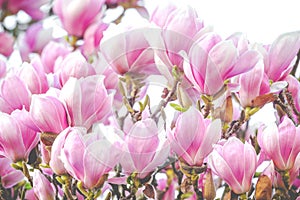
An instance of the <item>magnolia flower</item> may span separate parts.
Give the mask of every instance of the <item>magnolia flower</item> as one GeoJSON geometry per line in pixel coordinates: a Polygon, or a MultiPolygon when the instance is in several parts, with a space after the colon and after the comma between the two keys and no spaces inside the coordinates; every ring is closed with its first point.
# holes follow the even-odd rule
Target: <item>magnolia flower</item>
{"type": "Polygon", "coordinates": [[[28,55],[32,52],[36,52],[40,53],[42,50],[47,44],[49,42],[53,39],[52,32],[52,28],[44,28],[43,23],[39,22],[38,23],[32,24],[26,31],[26,33],[19,38],[18,42],[21,56],[23,60],[30,60],[28,55]]]}
{"type": "Polygon", "coordinates": [[[15,14],[19,11],[22,10],[24,11],[34,19],[37,20],[42,19],[44,16],[45,15],[40,8],[41,8],[41,6],[46,4],[47,3],[51,1],[47,0],[8,0],[7,3],[7,8],[11,13],[15,14]]]}
{"type": "Polygon", "coordinates": [[[121,23],[116,26],[111,26],[104,32],[104,36],[101,41],[100,46],[100,50],[107,62],[114,71],[119,74],[122,75],[128,72],[134,73],[153,74],[158,73],[154,63],[153,54],[153,50],[151,49],[145,36],[150,29],[149,24],[134,27],[127,25],[121,23]],[[116,47],[118,48],[111,48],[116,47]]]}
{"type": "Polygon", "coordinates": [[[30,104],[31,98],[31,94],[25,84],[18,76],[14,75],[10,77],[8,77],[1,82],[0,91],[0,111],[4,112],[9,113],[17,109],[23,109],[24,106],[28,111],[30,104]]]}
{"type": "Polygon", "coordinates": [[[250,190],[252,178],[255,172],[257,165],[257,158],[255,150],[252,145],[247,142],[243,143],[235,137],[231,137],[222,145],[219,144],[215,145],[213,152],[208,156],[208,167],[211,168],[213,173],[214,173],[224,180],[230,187],[234,193],[238,194],[242,194],[250,190]]]}
{"type": "Polygon", "coordinates": [[[107,129],[102,132],[94,132],[87,134],[85,129],[74,127],[72,131],[68,133],[68,135],[65,139],[64,145],[62,146],[61,153],[61,159],[67,172],[71,175],[76,179],[82,182],[85,188],[90,189],[101,187],[105,180],[105,176],[118,162],[120,158],[121,154],[121,144],[118,140],[113,141],[109,140],[108,137],[113,138],[119,137],[108,129],[107,129]],[[109,132],[106,138],[105,134],[109,132]]]}
{"type": "Polygon", "coordinates": [[[181,114],[178,118],[174,129],[168,133],[168,138],[171,144],[172,149],[178,156],[178,157],[191,166],[202,166],[204,160],[209,154],[213,149],[213,144],[217,143],[221,136],[221,122],[219,118],[213,121],[208,119],[204,119],[203,115],[198,110],[194,108],[190,108],[189,110],[181,114]]]}
{"type": "Polygon", "coordinates": [[[209,95],[213,95],[217,93],[221,90],[224,85],[224,81],[235,76],[246,72],[250,70],[255,66],[258,61],[260,57],[258,52],[253,50],[248,50],[240,54],[241,51],[235,45],[234,41],[230,40],[220,41],[220,37],[213,33],[211,33],[201,38],[194,43],[191,48],[188,55],[190,64],[184,64],[184,71],[186,76],[191,82],[197,90],[202,93],[209,95]]]}
{"type": "Polygon", "coordinates": [[[44,68],[44,71],[47,73],[52,73],[57,71],[57,69],[55,67],[55,63],[58,58],[63,58],[68,54],[70,53],[70,49],[69,49],[63,44],[51,41],[44,47],[42,52],[41,55],[41,60],[43,64],[44,68]]]}
{"type": "Polygon", "coordinates": [[[0,54],[1,54],[7,57],[10,56],[13,51],[14,39],[14,37],[8,33],[6,32],[1,32],[0,35],[0,54]]]}
{"type": "Polygon", "coordinates": [[[70,77],[74,77],[80,79],[78,78],[94,75],[96,74],[95,70],[91,64],[87,62],[85,58],[78,50],[67,55],[58,65],[59,65],[56,70],[57,70],[59,75],[60,83],[62,86],[67,82],[70,77]]]}
{"type": "Polygon", "coordinates": [[[97,16],[100,12],[104,3],[105,3],[105,0],[55,0],[53,8],[55,15],[56,13],[59,17],[65,30],[71,35],[79,36],[83,36],[83,35],[85,31],[91,23],[95,21],[97,16]]]}
{"type": "Polygon", "coordinates": [[[125,146],[124,155],[120,162],[126,174],[137,172],[139,178],[144,178],[150,173],[155,170],[158,166],[163,164],[168,157],[170,148],[167,142],[159,139],[159,134],[163,134],[163,132],[157,128],[157,127],[153,119],[148,118],[137,122],[132,126],[129,132],[125,137],[125,146]]]}
{"type": "Polygon", "coordinates": [[[261,60],[253,69],[247,72],[240,75],[239,78],[240,87],[239,94],[241,105],[244,107],[248,106],[252,106],[252,100],[261,95],[266,94],[270,91],[269,80],[265,73],[264,72],[264,66],[261,60]]]}
{"type": "Polygon", "coordinates": [[[294,165],[295,160],[297,156],[300,151],[300,126],[296,127],[293,123],[288,117],[284,116],[282,120],[278,126],[274,123],[269,125],[263,130],[259,129],[258,138],[258,143],[261,148],[268,157],[271,158],[276,168],[280,170],[287,170],[291,169],[294,165]]]}
{"type": "Polygon", "coordinates": [[[99,75],[91,76],[86,78],[82,78],[78,80],[74,78],[70,78],[68,82],[63,87],[60,94],[60,98],[66,102],[66,106],[71,119],[71,126],[82,126],[88,129],[96,122],[103,121],[105,120],[107,116],[111,114],[112,99],[113,95],[108,95],[103,83],[103,76],[99,75]]]}
{"type": "Polygon", "coordinates": [[[103,36],[103,32],[108,28],[108,24],[102,22],[98,22],[93,24],[88,27],[84,34],[84,38],[83,51],[85,55],[90,55],[94,53],[97,53],[98,50],[100,45],[100,42],[103,36]]]}
{"type": "Polygon", "coordinates": [[[45,94],[41,94],[37,95],[33,95],[32,97],[32,101],[30,107],[30,113],[34,121],[35,125],[39,128],[41,132],[55,133],[57,134],[69,126],[69,124],[67,112],[65,107],[63,103],[57,98],[56,97],[45,94]]]}
{"type": "Polygon", "coordinates": [[[37,199],[53,200],[55,199],[55,195],[56,195],[55,191],[55,187],[52,182],[51,184],[49,181],[39,170],[34,170],[33,177],[33,188],[35,195],[39,198],[37,199]]]}
{"type": "Polygon", "coordinates": [[[35,94],[46,93],[49,88],[47,78],[42,64],[40,60],[38,59],[36,59],[32,61],[31,64],[24,62],[18,73],[18,75],[23,82],[27,85],[32,94],[35,94]]]}
{"type": "Polygon", "coordinates": [[[295,57],[300,48],[300,31],[295,32],[287,33],[286,33],[279,36],[270,46],[266,46],[265,49],[261,48],[261,53],[263,54],[264,58],[265,72],[271,80],[275,82],[276,81],[283,80],[290,72],[292,70],[293,64],[291,63],[295,57]]]}
{"type": "Polygon", "coordinates": [[[14,169],[11,165],[11,163],[12,163],[10,159],[4,157],[0,157],[0,171],[1,183],[4,188],[10,188],[12,187],[24,179],[24,177],[23,173],[19,170],[14,169]]]}
{"type": "Polygon", "coordinates": [[[39,140],[39,136],[36,131],[31,129],[24,124],[21,120],[22,116],[22,111],[16,111],[9,115],[5,113],[0,113],[0,128],[1,126],[0,135],[0,154],[10,159],[14,162],[21,161],[27,161],[30,152],[37,144],[39,140]]]}

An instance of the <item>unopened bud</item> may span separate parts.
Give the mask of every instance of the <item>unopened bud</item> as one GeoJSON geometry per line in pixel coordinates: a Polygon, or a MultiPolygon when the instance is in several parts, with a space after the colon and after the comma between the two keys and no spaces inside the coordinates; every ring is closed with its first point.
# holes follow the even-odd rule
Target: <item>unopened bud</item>
{"type": "Polygon", "coordinates": [[[265,175],[261,175],[263,176],[260,176],[257,182],[256,187],[255,194],[255,198],[256,200],[260,200],[271,199],[272,191],[272,183],[269,177],[265,175]]]}
{"type": "Polygon", "coordinates": [[[203,195],[204,199],[211,200],[213,200],[215,198],[216,194],[216,192],[212,176],[211,170],[208,169],[205,176],[206,176],[204,184],[204,188],[203,195]]]}

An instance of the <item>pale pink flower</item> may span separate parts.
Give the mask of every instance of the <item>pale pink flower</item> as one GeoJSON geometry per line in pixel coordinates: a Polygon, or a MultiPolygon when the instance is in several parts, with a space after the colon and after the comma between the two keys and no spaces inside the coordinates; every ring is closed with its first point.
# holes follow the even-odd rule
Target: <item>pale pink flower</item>
{"type": "Polygon", "coordinates": [[[113,96],[108,94],[106,88],[104,87],[103,80],[104,77],[100,75],[95,75],[84,78],[79,79],[74,78],[70,78],[68,82],[63,87],[60,94],[60,98],[66,102],[66,106],[71,119],[71,126],[83,126],[88,129],[96,122],[105,121],[106,117],[110,115],[112,111],[112,104],[113,96]]]}
{"type": "Polygon", "coordinates": [[[13,51],[14,40],[15,40],[13,36],[10,34],[6,32],[1,32],[0,35],[0,54],[1,54],[7,57],[10,56],[13,51]]]}
{"type": "Polygon", "coordinates": [[[115,138],[118,136],[113,133],[106,130],[103,132],[94,132],[87,134],[85,129],[74,127],[72,131],[68,133],[61,151],[61,159],[64,164],[64,166],[68,173],[76,179],[82,182],[84,187],[88,189],[91,189],[100,187],[101,181],[102,176],[108,173],[118,162],[120,158],[121,154],[121,144],[116,141],[112,141],[108,139],[104,134],[108,132],[111,138],[115,138]]]}
{"type": "Polygon", "coordinates": [[[29,109],[31,98],[31,94],[29,90],[25,84],[18,76],[14,75],[13,76],[7,77],[1,82],[0,91],[0,110],[1,112],[5,112],[10,114],[13,111],[17,109],[23,109],[23,106],[26,110],[30,110],[29,109]]]}
{"type": "Polygon", "coordinates": [[[39,140],[39,136],[36,131],[31,129],[24,124],[22,122],[19,118],[22,113],[18,110],[9,115],[5,113],[0,113],[0,128],[1,126],[0,135],[0,154],[10,159],[14,162],[21,161],[27,161],[30,152],[37,144],[39,140]]]}
{"type": "Polygon", "coordinates": [[[213,95],[220,91],[223,86],[225,81],[235,76],[246,72],[252,69],[257,63],[260,57],[258,52],[253,50],[248,50],[240,54],[240,49],[237,48],[233,40],[229,40],[221,41],[219,36],[213,33],[211,33],[201,38],[194,43],[190,50],[188,55],[189,57],[190,64],[184,65],[184,72],[187,77],[198,91],[204,94],[213,95]]]}
{"type": "Polygon", "coordinates": [[[168,0],[158,3],[160,4],[154,9],[154,10],[151,15],[149,20],[150,22],[154,22],[157,25],[162,28],[164,27],[168,18],[173,11],[177,9],[177,7],[172,1],[168,0]]]}
{"type": "Polygon", "coordinates": [[[253,69],[247,72],[240,75],[239,78],[240,89],[238,93],[240,98],[240,102],[243,107],[250,106],[252,106],[252,100],[253,100],[257,97],[264,94],[266,94],[271,91],[270,90],[269,80],[267,76],[264,72],[264,66],[262,62],[259,62],[253,69]]]}
{"type": "Polygon", "coordinates": [[[52,32],[52,28],[44,28],[42,21],[37,23],[33,24],[27,29],[25,34],[20,37],[18,41],[19,47],[20,52],[22,59],[27,61],[31,59],[29,59],[29,54],[33,52],[38,53],[40,53],[47,44],[53,39],[52,32]]]}
{"type": "Polygon", "coordinates": [[[153,51],[150,47],[145,35],[150,30],[149,23],[142,26],[132,26],[126,25],[121,23],[116,26],[111,26],[104,32],[104,36],[101,41],[100,46],[100,50],[107,62],[114,71],[118,74],[123,75],[128,72],[132,73],[155,74],[158,72],[154,63],[153,51]]]}
{"type": "Polygon", "coordinates": [[[275,81],[283,80],[290,72],[291,71],[293,66],[293,62],[292,62],[300,48],[300,31],[295,32],[287,33],[281,35],[269,46],[264,50],[262,48],[261,52],[264,56],[265,72],[268,76],[270,80],[275,81]]]}
{"type": "Polygon", "coordinates": [[[212,152],[213,148],[213,144],[215,144],[220,140],[221,136],[221,122],[219,118],[213,121],[208,119],[204,119],[203,115],[195,108],[190,108],[189,110],[181,114],[178,118],[174,129],[168,133],[168,138],[171,144],[172,149],[178,156],[180,158],[185,161],[188,165],[193,166],[202,166],[204,159],[212,152]]]}
{"type": "Polygon", "coordinates": [[[84,42],[83,47],[83,51],[85,55],[90,55],[98,52],[99,50],[100,42],[103,36],[103,31],[104,31],[108,28],[108,24],[101,22],[96,22],[88,27],[84,34],[84,38],[83,36],[84,42]]]}
{"type": "Polygon", "coordinates": [[[60,84],[63,86],[68,80],[71,77],[79,78],[94,75],[96,74],[94,67],[89,63],[87,61],[83,55],[78,51],[76,51],[66,55],[66,56],[61,62],[58,67],[59,69],[57,72],[59,75],[60,84]]]}
{"type": "Polygon", "coordinates": [[[55,190],[56,190],[54,185],[38,170],[34,170],[33,177],[33,189],[35,194],[38,198],[39,199],[55,200],[55,196],[56,194],[55,190]]]}
{"type": "Polygon", "coordinates": [[[154,171],[158,166],[163,164],[166,160],[169,154],[170,149],[167,141],[161,140],[159,134],[164,134],[163,130],[159,130],[153,119],[148,118],[137,122],[132,126],[129,132],[125,137],[126,146],[124,151],[124,155],[120,162],[122,166],[125,173],[129,174],[137,171],[139,178],[144,178],[150,173],[154,171]]]}
{"type": "Polygon", "coordinates": [[[35,94],[46,93],[49,87],[48,84],[47,78],[42,64],[40,60],[41,59],[35,58],[30,64],[25,62],[22,65],[18,73],[18,75],[23,82],[27,85],[32,94],[35,94]]]}
{"type": "Polygon", "coordinates": [[[56,0],[54,1],[54,5],[53,7],[54,13],[58,15],[62,23],[64,29],[71,35],[79,36],[83,36],[84,33],[90,24],[91,24],[95,21],[97,16],[101,11],[102,7],[105,2],[105,0],[56,0]]]}
{"type": "Polygon", "coordinates": [[[278,126],[274,123],[269,125],[265,128],[263,130],[259,129],[258,138],[258,144],[268,157],[272,159],[276,168],[280,170],[288,170],[292,168],[294,164],[296,157],[300,151],[300,127],[295,127],[294,123],[287,117],[285,115],[278,126]]]}
{"type": "Polygon", "coordinates": [[[41,60],[44,66],[44,69],[46,73],[52,73],[57,71],[54,66],[55,66],[55,63],[58,58],[63,58],[72,51],[65,45],[64,44],[51,41],[44,47],[42,52],[41,53],[41,60]]]}
{"type": "Polygon", "coordinates": [[[69,126],[68,115],[65,107],[63,103],[57,98],[56,97],[45,94],[40,94],[38,95],[33,95],[32,97],[32,101],[30,107],[30,113],[34,121],[35,125],[39,128],[40,132],[60,133],[63,130],[69,126]]]}
{"type": "Polygon", "coordinates": [[[41,19],[44,17],[45,13],[43,13],[41,9],[40,9],[42,5],[44,5],[49,2],[51,1],[49,0],[7,0],[7,8],[11,13],[15,14],[19,11],[22,10],[24,11],[34,19],[37,20],[41,19]]]}
{"type": "Polygon", "coordinates": [[[3,157],[0,156],[0,171],[1,183],[4,188],[10,188],[14,186],[18,183],[24,179],[24,177],[23,173],[19,170],[14,169],[11,165],[12,163],[12,161],[10,159],[3,157]]]}
{"type": "Polygon", "coordinates": [[[208,156],[208,167],[211,168],[213,173],[214,173],[224,180],[230,187],[234,193],[238,194],[242,194],[249,191],[251,187],[251,182],[257,166],[257,156],[255,150],[252,145],[247,142],[243,143],[236,137],[231,137],[222,145],[219,144],[215,145],[213,152],[208,156]]]}

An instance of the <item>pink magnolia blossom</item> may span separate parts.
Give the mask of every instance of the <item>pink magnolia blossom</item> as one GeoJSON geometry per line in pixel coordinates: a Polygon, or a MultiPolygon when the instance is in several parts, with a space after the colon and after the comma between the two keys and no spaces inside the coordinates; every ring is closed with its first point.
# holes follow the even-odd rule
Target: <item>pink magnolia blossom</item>
{"type": "Polygon", "coordinates": [[[85,130],[83,127],[82,130],[78,127],[68,127],[60,133],[54,141],[54,142],[51,148],[51,156],[49,164],[54,173],[58,175],[66,174],[67,172],[61,159],[61,151],[64,146],[65,142],[66,139],[69,134],[75,131],[84,132],[85,130]]]}
{"type": "Polygon", "coordinates": [[[108,24],[102,22],[98,22],[93,24],[88,27],[84,34],[84,38],[83,51],[85,55],[90,55],[96,53],[97,53],[98,50],[100,45],[100,42],[103,36],[103,31],[104,31],[108,28],[108,24]]]}
{"type": "Polygon", "coordinates": [[[10,56],[13,51],[14,39],[14,37],[8,33],[6,32],[1,32],[0,35],[0,54],[1,54],[7,57],[10,56]]]}
{"type": "Polygon", "coordinates": [[[49,182],[49,180],[38,170],[34,170],[33,177],[33,189],[35,194],[38,198],[39,199],[55,200],[55,194],[56,196],[55,189],[56,191],[54,184],[49,182]]]}
{"type": "Polygon", "coordinates": [[[166,23],[168,18],[173,11],[177,9],[177,7],[172,1],[168,0],[160,2],[160,3],[154,10],[151,14],[149,21],[153,22],[157,25],[162,28],[164,27],[166,23]]]}
{"type": "MultiPolygon", "coordinates": [[[[111,141],[104,135],[109,131],[101,132],[94,132],[87,134],[85,129],[74,127],[72,131],[68,133],[61,151],[61,159],[64,164],[64,166],[68,173],[78,180],[82,182],[85,188],[89,189],[98,188],[101,183],[101,178],[111,170],[118,162],[121,155],[121,144],[116,141],[111,141]]],[[[113,132],[109,132],[109,135],[113,137],[118,137],[113,132]]]]}
{"type": "Polygon", "coordinates": [[[55,63],[58,58],[63,58],[72,51],[65,45],[64,44],[51,41],[44,47],[42,52],[41,53],[41,60],[44,66],[44,69],[46,73],[52,73],[57,71],[55,68],[55,63]]]}
{"type": "Polygon", "coordinates": [[[19,170],[14,169],[11,165],[12,161],[9,159],[4,157],[0,157],[0,171],[1,183],[4,188],[10,188],[12,187],[24,179],[24,177],[23,173],[19,170]]]}
{"type": "Polygon", "coordinates": [[[0,155],[4,155],[6,157],[10,159],[14,162],[21,161],[27,161],[30,152],[37,144],[39,140],[39,136],[36,131],[32,130],[20,121],[19,118],[22,113],[18,110],[9,115],[5,113],[0,113],[0,128],[1,126],[0,135],[0,155]]]}
{"type": "Polygon", "coordinates": [[[121,23],[116,26],[111,26],[104,32],[104,36],[101,41],[100,46],[100,50],[107,62],[114,71],[118,74],[123,75],[128,72],[133,73],[153,74],[157,74],[157,70],[154,63],[153,50],[149,46],[149,44],[144,35],[149,31],[149,23],[141,26],[131,26],[127,25],[121,23]],[[116,47],[118,48],[111,48],[116,47]]]}
{"type": "Polygon", "coordinates": [[[39,22],[34,24],[33,24],[27,29],[25,34],[20,37],[18,42],[19,44],[19,48],[22,59],[27,61],[31,59],[29,59],[29,54],[33,52],[40,53],[47,44],[53,39],[52,32],[52,28],[44,28],[43,23],[39,22]]]}
{"type": "Polygon", "coordinates": [[[23,82],[27,85],[32,94],[35,94],[46,93],[49,87],[48,84],[47,78],[42,64],[40,60],[36,58],[30,64],[25,62],[22,65],[19,72],[18,71],[18,75],[23,82]]]}
{"type": "Polygon", "coordinates": [[[269,80],[267,76],[264,72],[264,66],[262,62],[259,62],[253,69],[247,72],[240,75],[239,78],[240,89],[238,93],[239,93],[240,101],[242,106],[244,107],[248,106],[252,106],[252,100],[261,95],[266,94],[270,91],[269,80]]]}
{"type": "Polygon", "coordinates": [[[77,36],[83,36],[84,33],[90,24],[91,24],[95,21],[97,16],[100,12],[105,0],[56,0],[54,1],[54,5],[53,7],[54,13],[58,15],[61,21],[64,28],[69,34],[77,36]]]}
{"type": "Polygon", "coordinates": [[[275,82],[276,81],[283,80],[290,72],[292,70],[293,64],[292,62],[300,48],[300,31],[295,32],[287,33],[281,35],[269,46],[264,50],[262,48],[261,52],[264,56],[265,72],[271,80],[275,82]]]}
{"type": "Polygon", "coordinates": [[[252,50],[248,50],[240,54],[240,50],[235,46],[235,42],[231,40],[220,41],[220,37],[213,33],[211,33],[201,38],[194,43],[190,50],[188,55],[189,57],[190,64],[184,65],[184,70],[185,74],[197,90],[204,94],[213,95],[220,91],[223,86],[225,81],[235,76],[246,72],[250,70],[255,66],[259,59],[259,52],[252,50]]]}
{"type": "Polygon", "coordinates": [[[63,59],[61,63],[59,63],[59,69],[57,73],[59,74],[60,84],[63,86],[68,80],[71,77],[79,78],[94,75],[96,74],[95,70],[91,64],[86,61],[85,57],[78,51],[76,51],[69,54],[63,59]]]}
{"type": "Polygon", "coordinates": [[[108,95],[106,88],[104,87],[103,80],[104,77],[100,75],[88,76],[90,77],[78,79],[70,78],[68,82],[63,87],[60,94],[60,98],[66,102],[66,106],[71,119],[71,126],[83,126],[88,129],[96,122],[104,121],[108,115],[110,115],[112,111],[112,95],[108,95]]]}
{"type": "Polygon", "coordinates": [[[159,134],[163,134],[162,130],[158,130],[158,129],[153,119],[148,118],[142,120],[135,123],[125,137],[125,141],[126,145],[123,157],[120,162],[126,174],[131,174],[129,173],[137,172],[139,178],[144,178],[150,173],[155,170],[158,166],[163,164],[167,158],[170,150],[169,145],[166,141],[160,140],[159,134]]]}
{"type": "Polygon", "coordinates": [[[33,95],[32,97],[32,101],[30,107],[30,113],[34,121],[35,125],[39,128],[40,132],[60,133],[63,130],[69,126],[68,117],[66,109],[63,103],[57,98],[56,97],[45,94],[40,94],[38,95],[33,95]]]}
{"type": "Polygon", "coordinates": [[[258,136],[258,144],[268,157],[272,159],[274,164],[277,169],[282,170],[288,170],[292,168],[294,164],[296,157],[300,151],[300,127],[296,127],[288,117],[284,117],[278,126],[274,123],[269,125],[264,129],[259,131],[258,136]]]}
{"type": "Polygon", "coordinates": [[[221,137],[221,122],[219,118],[213,121],[204,118],[202,114],[195,108],[190,108],[189,110],[181,114],[178,118],[174,129],[168,133],[168,138],[171,144],[172,149],[178,156],[180,158],[185,161],[188,165],[193,166],[202,166],[204,159],[212,152],[213,148],[213,144],[216,144],[221,137]]]}
{"type": "Polygon", "coordinates": [[[7,77],[1,82],[0,91],[0,111],[5,112],[9,114],[13,111],[17,109],[23,109],[23,106],[26,110],[30,110],[29,109],[31,98],[31,94],[28,88],[25,84],[18,76],[14,75],[13,76],[7,77]]]}
{"type": "Polygon", "coordinates": [[[40,8],[41,8],[42,5],[44,5],[50,1],[48,0],[7,0],[7,8],[11,13],[15,14],[19,11],[22,10],[24,11],[34,19],[37,20],[42,19],[44,16],[45,15],[40,8]]]}
{"type": "Polygon", "coordinates": [[[208,167],[211,168],[213,173],[214,173],[224,180],[230,187],[234,193],[238,194],[242,194],[250,190],[252,178],[256,170],[257,164],[257,156],[255,150],[252,145],[247,142],[243,143],[235,137],[231,137],[222,145],[219,144],[215,145],[213,152],[208,156],[208,167]]]}

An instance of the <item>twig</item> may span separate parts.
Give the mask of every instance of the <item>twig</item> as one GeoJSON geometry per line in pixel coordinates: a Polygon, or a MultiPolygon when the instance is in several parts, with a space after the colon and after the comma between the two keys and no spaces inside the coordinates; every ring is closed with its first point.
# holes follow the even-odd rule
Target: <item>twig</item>
{"type": "Polygon", "coordinates": [[[300,48],[297,54],[297,58],[292,70],[290,74],[294,76],[295,76],[295,74],[297,70],[299,64],[300,58],[300,48]]]}

